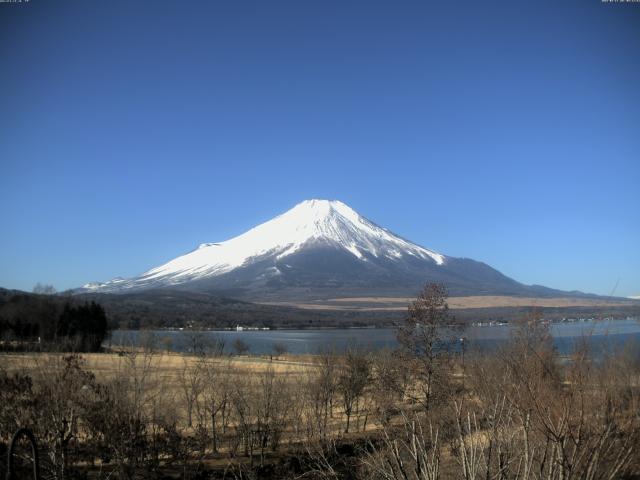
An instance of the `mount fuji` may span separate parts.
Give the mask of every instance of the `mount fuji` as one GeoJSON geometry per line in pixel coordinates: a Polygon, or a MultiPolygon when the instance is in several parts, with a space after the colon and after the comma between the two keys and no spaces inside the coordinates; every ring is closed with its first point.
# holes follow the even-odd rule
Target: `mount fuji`
{"type": "Polygon", "coordinates": [[[78,293],[124,293],[148,290],[166,289],[213,293],[258,301],[330,298],[353,296],[412,296],[428,281],[442,282],[447,286],[451,295],[507,295],[554,296],[567,293],[538,286],[526,286],[504,275],[486,264],[471,259],[450,257],[410,242],[367,219],[342,202],[325,200],[307,200],[271,220],[257,226],[243,234],[220,243],[204,243],[194,250],[133,278],[119,278],[103,283],[90,283],[77,290],[78,293]]]}

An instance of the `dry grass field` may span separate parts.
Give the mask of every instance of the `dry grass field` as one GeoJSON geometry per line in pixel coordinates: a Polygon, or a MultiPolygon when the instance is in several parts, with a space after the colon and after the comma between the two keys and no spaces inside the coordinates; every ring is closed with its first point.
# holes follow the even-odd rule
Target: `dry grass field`
{"type": "MultiPolygon", "coordinates": [[[[167,393],[175,389],[179,383],[186,370],[193,368],[202,359],[196,356],[170,352],[158,352],[146,357],[143,352],[133,356],[125,356],[115,352],[106,353],[85,353],[81,355],[85,362],[85,368],[95,374],[98,381],[102,381],[112,379],[132,367],[131,361],[135,362],[135,368],[146,368],[164,382],[167,393]],[[148,361],[149,366],[143,365],[148,361]]],[[[278,375],[285,375],[289,377],[295,377],[315,368],[312,357],[303,355],[284,355],[279,357],[259,356],[245,356],[223,357],[208,360],[223,369],[227,368],[237,374],[250,376],[263,373],[270,369],[278,375]]],[[[69,355],[58,353],[2,353],[0,357],[0,362],[7,372],[33,372],[52,367],[60,363],[63,357],[69,355]]]]}
{"type": "MultiPolygon", "coordinates": [[[[554,307],[610,307],[636,305],[640,303],[634,300],[616,299],[611,301],[592,298],[573,298],[569,297],[557,298],[516,297],[508,296],[465,296],[463,297],[448,297],[448,305],[452,309],[490,308],[513,307],[537,307],[541,308],[554,307]]],[[[407,297],[346,297],[300,303],[278,302],[270,302],[269,305],[291,306],[304,309],[317,310],[385,311],[406,311],[408,305],[415,299],[407,297]]]]}

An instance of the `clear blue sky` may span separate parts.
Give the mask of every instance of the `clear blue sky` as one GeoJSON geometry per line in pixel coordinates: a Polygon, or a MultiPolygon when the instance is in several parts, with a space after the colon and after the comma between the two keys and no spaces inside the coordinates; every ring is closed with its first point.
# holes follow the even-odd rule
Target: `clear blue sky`
{"type": "Polygon", "coordinates": [[[346,2],[342,1],[69,1],[33,0],[22,4],[0,3],[0,286],[30,290],[37,281],[50,283],[60,290],[93,281],[137,274],[206,242],[225,240],[309,198],[340,199],[376,222],[409,239],[446,254],[481,260],[522,282],[609,295],[619,278],[618,295],[640,295],[640,4],[606,4],[599,0],[346,2]]]}

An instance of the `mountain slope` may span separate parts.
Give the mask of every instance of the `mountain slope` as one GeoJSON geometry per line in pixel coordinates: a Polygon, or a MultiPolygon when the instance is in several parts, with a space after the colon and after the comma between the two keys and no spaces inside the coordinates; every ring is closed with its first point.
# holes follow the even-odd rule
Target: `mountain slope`
{"type": "Polygon", "coordinates": [[[307,200],[281,215],[225,242],[202,244],[196,249],[131,279],[118,278],[106,283],[85,285],[80,291],[118,293],[156,288],[169,288],[205,292],[212,292],[255,300],[319,298],[358,295],[414,295],[426,281],[438,281],[447,284],[452,295],[535,295],[550,296],[563,293],[542,287],[531,287],[521,284],[483,263],[472,260],[446,256],[410,242],[364,218],[341,201],[307,200]]]}

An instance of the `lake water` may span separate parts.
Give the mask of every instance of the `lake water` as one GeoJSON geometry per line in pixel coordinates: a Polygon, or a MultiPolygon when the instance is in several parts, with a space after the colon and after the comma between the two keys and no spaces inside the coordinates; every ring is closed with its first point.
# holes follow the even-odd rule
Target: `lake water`
{"type": "MultiPolygon", "coordinates": [[[[218,341],[224,342],[226,352],[233,352],[232,343],[239,338],[248,345],[252,354],[270,354],[275,343],[284,344],[289,352],[299,354],[316,353],[322,349],[334,349],[342,352],[347,346],[355,344],[368,349],[396,348],[398,344],[395,337],[395,330],[391,328],[374,329],[279,330],[241,331],[206,331],[198,332],[198,342],[212,344],[218,341]]],[[[561,323],[551,324],[551,331],[556,347],[561,354],[569,354],[579,342],[586,341],[594,350],[611,349],[619,349],[629,342],[633,342],[640,347],[640,319],[623,319],[621,320],[590,320],[581,322],[561,323]]],[[[150,332],[157,347],[180,352],[192,351],[194,331],[182,331],[158,330],[147,332],[117,330],[112,333],[110,341],[112,345],[132,345],[137,346],[148,340],[150,332]]],[[[513,328],[505,324],[500,326],[468,327],[463,334],[468,349],[477,348],[491,349],[508,339],[513,328]]]]}

